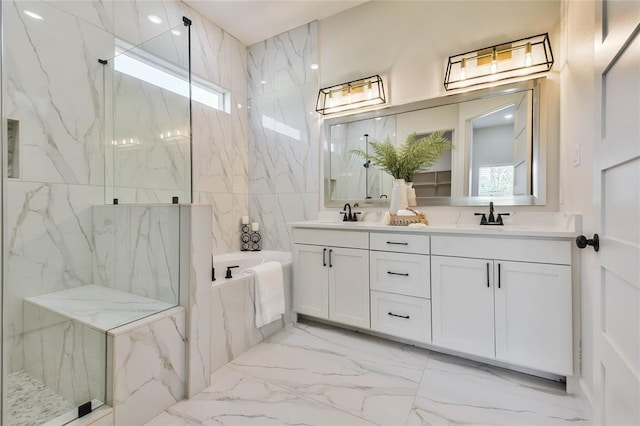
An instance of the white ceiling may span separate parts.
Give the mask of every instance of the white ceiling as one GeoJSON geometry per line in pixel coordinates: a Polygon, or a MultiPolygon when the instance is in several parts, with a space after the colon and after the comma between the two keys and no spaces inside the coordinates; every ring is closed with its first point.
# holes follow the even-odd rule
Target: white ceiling
{"type": "Polygon", "coordinates": [[[249,46],[315,20],[323,19],[366,2],[368,0],[330,1],[308,0],[276,1],[267,0],[184,0],[184,2],[232,35],[245,45],[249,46]]]}
{"type": "Polygon", "coordinates": [[[505,108],[501,108],[497,110],[472,120],[472,126],[474,129],[506,125],[510,124],[514,124],[515,105],[511,105],[505,108]]]}

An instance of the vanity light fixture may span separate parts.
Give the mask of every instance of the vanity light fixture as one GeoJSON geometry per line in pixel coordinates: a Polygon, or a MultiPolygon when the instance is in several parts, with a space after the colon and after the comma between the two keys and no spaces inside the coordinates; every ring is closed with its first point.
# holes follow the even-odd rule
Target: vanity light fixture
{"type": "Polygon", "coordinates": [[[534,36],[452,56],[449,57],[444,82],[445,89],[450,90],[539,73],[550,71],[554,61],[548,33],[534,36]]]}
{"type": "Polygon", "coordinates": [[[324,115],[352,110],[385,103],[386,99],[382,78],[378,75],[374,75],[363,79],[356,80],[333,86],[320,89],[317,100],[316,111],[324,115]]]}

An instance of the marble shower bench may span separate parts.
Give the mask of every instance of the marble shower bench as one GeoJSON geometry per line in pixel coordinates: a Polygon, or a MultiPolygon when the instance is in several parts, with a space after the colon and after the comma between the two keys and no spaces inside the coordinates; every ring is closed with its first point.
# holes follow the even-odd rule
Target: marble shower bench
{"type": "Polygon", "coordinates": [[[70,289],[24,299],[25,349],[26,372],[44,383],[52,390],[74,405],[98,400],[113,408],[113,418],[116,424],[134,425],[143,423],[164,409],[183,399],[186,394],[186,309],[181,306],[97,285],[86,285],[70,289]],[[153,404],[140,403],[153,400],[153,404]]]}
{"type": "Polygon", "coordinates": [[[112,329],[174,307],[177,305],[97,285],[86,285],[74,288],[38,296],[25,298],[25,304],[30,304],[35,307],[40,308],[87,326],[97,331],[106,332],[112,329]]]}

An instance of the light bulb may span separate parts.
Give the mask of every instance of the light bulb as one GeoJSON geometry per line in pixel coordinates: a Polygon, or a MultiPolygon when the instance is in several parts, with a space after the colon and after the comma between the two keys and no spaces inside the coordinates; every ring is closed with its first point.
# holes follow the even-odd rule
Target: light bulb
{"type": "Polygon", "coordinates": [[[373,98],[372,83],[370,80],[367,84],[367,99],[370,100],[373,98]]]}
{"type": "Polygon", "coordinates": [[[494,75],[497,71],[497,54],[495,49],[494,47],[492,54],[492,59],[490,68],[490,72],[494,75]]]}
{"type": "Polygon", "coordinates": [[[461,59],[460,80],[465,80],[467,76],[466,75],[466,59],[464,58],[461,59]]]}
{"type": "Polygon", "coordinates": [[[530,67],[532,64],[532,60],[531,43],[527,43],[525,46],[525,65],[526,67],[530,67]]]}
{"type": "Polygon", "coordinates": [[[351,90],[351,86],[349,86],[347,90],[347,104],[351,104],[352,102],[351,90]]]}

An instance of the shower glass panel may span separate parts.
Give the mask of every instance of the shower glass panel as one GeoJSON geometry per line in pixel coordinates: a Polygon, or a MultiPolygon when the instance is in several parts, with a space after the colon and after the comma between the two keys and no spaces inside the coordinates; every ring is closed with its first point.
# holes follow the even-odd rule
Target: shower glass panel
{"type": "Polygon", "coordinates": [[[190,57],[190,26],[181,25],[135,47],[116,40],[116,55],[105,64],[105,120],[106,124],[105,153],[105,191],[106,203],[133,204],[166,203],[188,203],[192,201],[191,192],[190,57]]]}

